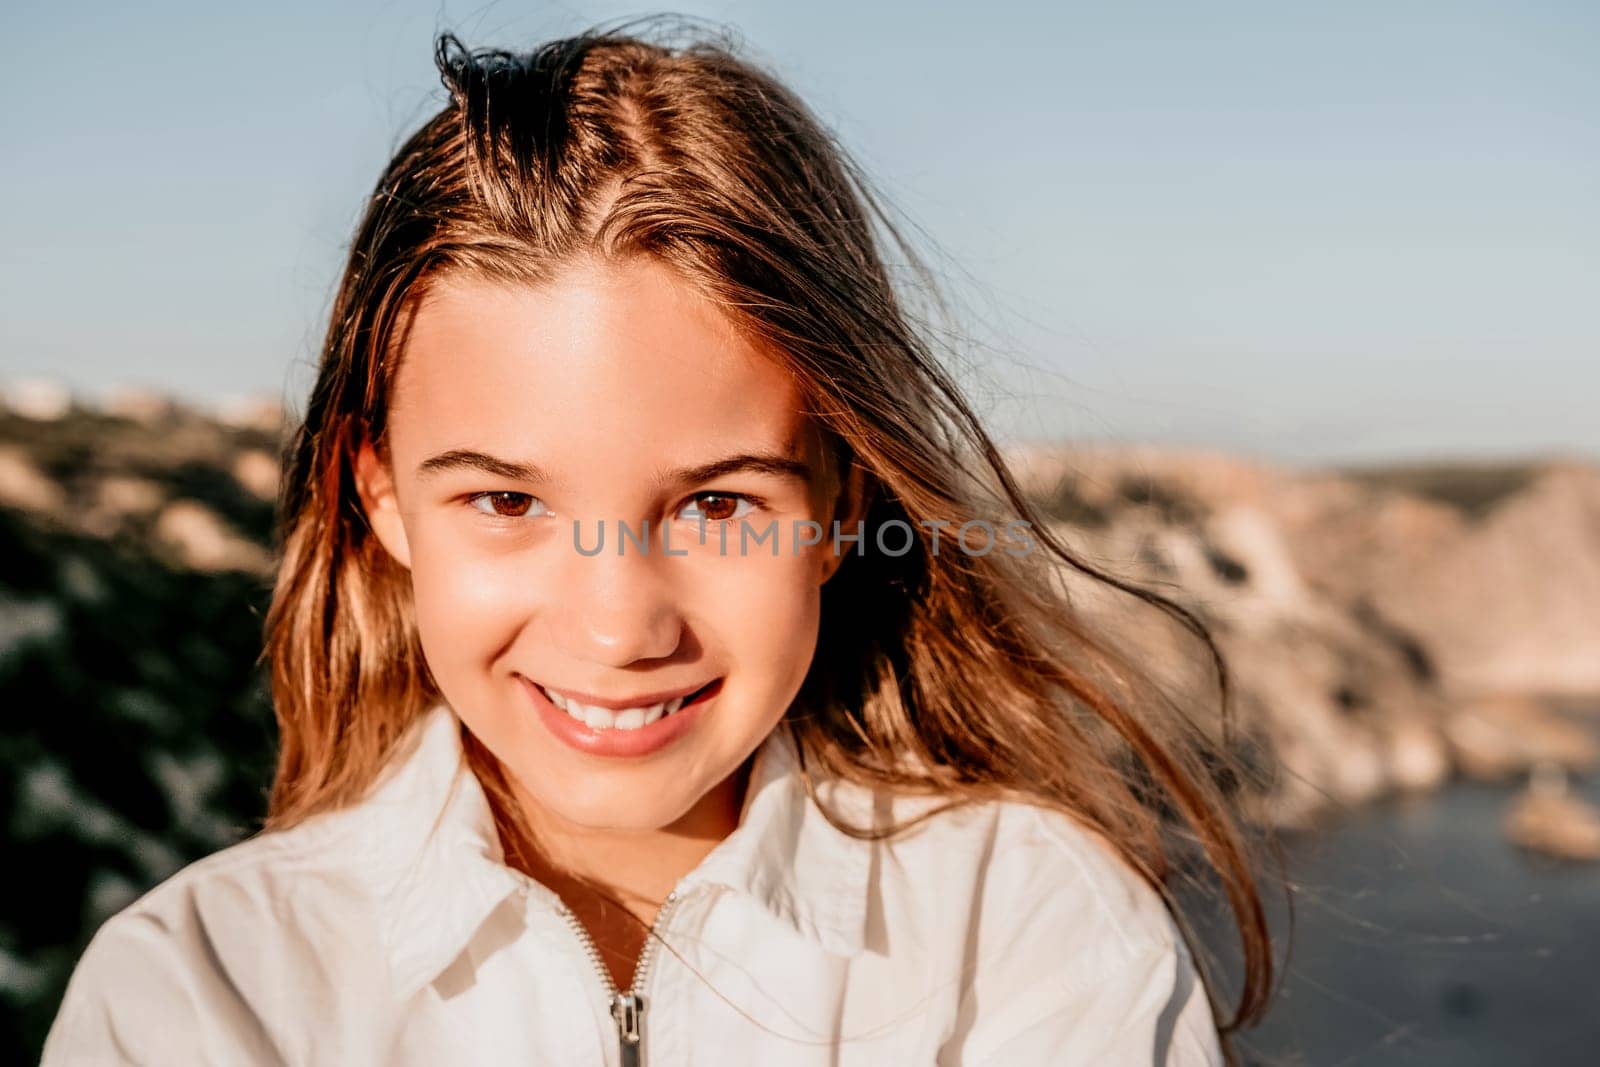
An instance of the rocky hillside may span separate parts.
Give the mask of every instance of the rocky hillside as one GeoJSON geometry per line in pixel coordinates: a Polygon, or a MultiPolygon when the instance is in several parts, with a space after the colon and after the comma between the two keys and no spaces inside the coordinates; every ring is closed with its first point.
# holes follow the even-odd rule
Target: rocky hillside
{"type": "MultiPolygon", "coordinates": [[[[1500,776],[1546,761],[1586,769],[1597,756],[1587,725],[1551,710],[1550,699],[1600,703],[1600,469],[1582,464],[1301,473],[1212,454],[1017,448],[1016,468],[1066,540],[1100,565],[1179,597],[1211,623],[1239,682],[1237,715],[1280,754],[1287,771],[1273,795],[1256,798],[1262,817],[1287,824],[1397,788],[1430,788],[1456,772],[1500,776]]],[[[249,833],[263,812],[272,748],[271,710],[256,659],[268,594],[281,415],[269,407],[206,415],[131,394],[102,409],[33,402],[0,411],[0,691],[9,722],[0,749],[9,869],[30,873],[0,886],[0,1060],[32,1060],[76,954],[104,917],[185,863],[249,833]]],[[[1174,640],[1157,623],[1134,620],[1087,590],[1073,590],[1080,606],[1149,648],[1174,640]]]]}
{"type": "Polygon", "coordinates": [[[265,575],[278,428],[230,425],[175,411],[130,415],[83,411],[45,420],[0,414],[0,700],[7,722],[0,748],[0,791],[9,877],[0,881],[0,1063],[33,1063],[72,963],[102,919],[184,864],[253,830],[262,811],[273,746],[271,709],[256,664],[268,587],[265,575]]]}
{"type": "MultiPolygon", "coordinates": [[[[1263,816],[1278,823],[1301,824],[1324,810],[1401,789],[1432,787],[1457,772],[1489,778],[1518,774],[1544,762],[1585,771],[1599,758],[1593,725],[1562,710],[1600,708],[1600,467],[1570,460],[1515,466],[1305,472],[1204,453],[1031,447],[1014,452],[1018,473],[1069,543],[1104,568],[1167,593],[1197,611],[1211,626],[1239,685],[1236,711],[1246,728],[1266,737],[1283,764],[1281,785],[1262,805],[1263,816]]],[[[1174,640],[1157,618],[1130,619],[1090,589],[1078,601],[1146,648],[1174,640]]]]}

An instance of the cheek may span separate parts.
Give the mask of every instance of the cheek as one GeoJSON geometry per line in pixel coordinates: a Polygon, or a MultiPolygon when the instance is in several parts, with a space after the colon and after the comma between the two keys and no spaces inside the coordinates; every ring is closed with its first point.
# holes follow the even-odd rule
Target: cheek
{"type": "Polygon", "coordinates": [[[725,558],[709,561],[695,581],[697,607],[694,613],[712,633],[715,644],[724,650],[732,666],[744,674],[749,684],[763,688],[763,696],[787,701],[800,686],[815,651],[820,609],[820,590],[814,578],[814,565],[803,556],[799,558],[725,558]]]}
{"type": "Polygon", "coordinates": [[[412,549],[412,578],[418,630],[434,673],[450,673],[453,664],[484,663],[513,640],[526,612],[526,585],[508,572],[507,561],[492,554],[476,551],[456,537],[425,525],[409,538],[412,549]]]}

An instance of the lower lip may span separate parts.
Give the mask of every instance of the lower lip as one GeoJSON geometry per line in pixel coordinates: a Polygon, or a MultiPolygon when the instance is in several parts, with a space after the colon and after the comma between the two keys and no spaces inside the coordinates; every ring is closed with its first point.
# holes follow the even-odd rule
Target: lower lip
{"type": "Polygon", "coordinates": [[[635,730],[610,729],[594,730],[553,704],[541,687],[520,675],[519,681],[530,697],[544,725],[556,738],[577,751],[590,755],[614,758],[636,758],[650,755],[665,748],[691,729],[721,688],[721,679],[701,690],[694,700],[673,713],[635,730]]]}

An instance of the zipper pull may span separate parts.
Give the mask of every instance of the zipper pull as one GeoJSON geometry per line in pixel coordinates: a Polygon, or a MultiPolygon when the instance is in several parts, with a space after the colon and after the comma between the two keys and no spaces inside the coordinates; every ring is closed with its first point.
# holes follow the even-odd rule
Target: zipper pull
{"type": "Polygon", "coordinates": [[[644,998],[630,992],[621,992],[614,995],[611,1002],[611,1013],[616,1023],[620,1050],[622,1067],[641,1067],[640,1050],[645,1010],[644,998]]]}

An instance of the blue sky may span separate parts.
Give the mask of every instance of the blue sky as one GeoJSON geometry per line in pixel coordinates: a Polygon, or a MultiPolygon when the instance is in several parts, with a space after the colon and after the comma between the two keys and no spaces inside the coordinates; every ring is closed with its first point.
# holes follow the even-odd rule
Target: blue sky
{"type": "MultiPolygon", "coordinates": [[[[894,204],[928,235],[934,261],[963,314],[965,379],[1000,434],[1205,445],[1299,462],[1600,452],[1600,107],[1600,5],[1585,2],[900,4],[724,1],[671,8],[729,24],[839,132],[894,204]]],[[[433,32],[452,28],[471,45],[518,46],[654,7],[578,3],[345,3],[78,5],[10,0],[0,18],[7,49],[0,161],[0,379],[52,375],[91,395],[125,382],[207,399],[263,391],[300,405],[343,252],[361,204],[394,146],[443,101],[430,56],[433,32]]]]}

